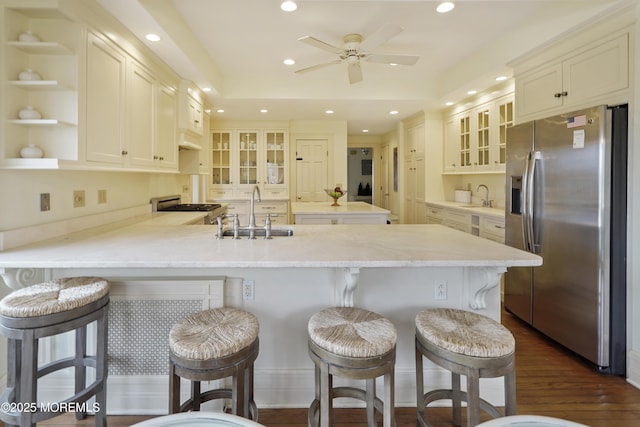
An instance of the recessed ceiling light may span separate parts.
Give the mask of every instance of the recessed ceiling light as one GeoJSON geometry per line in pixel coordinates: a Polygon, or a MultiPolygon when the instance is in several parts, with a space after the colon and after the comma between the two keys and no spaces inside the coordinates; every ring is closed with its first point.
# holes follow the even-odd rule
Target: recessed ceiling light
{"type": "Polygon", "coordinates": [[[455,103],[451,101],[447,101],[445,104],[446,106],[450,106],[454,104],[455,103]]]}
{"type": "Polygon", "coordinates": [[[389,111],[390,116],[391,115],[395,115],[399,114],[399,111],[395,110],[391,110],[393,111],[389,111]]]}
{"type": "Polygon", "coordinates": [[[466,93],[469,95],[472,95],[477,94],[477,91],[475,90],[470,90],[466,93]]]}
{"type": "Polygon", "coordinates": [[[297,4],[293,1],[287,0],[289,1],[286,1],[282,2],[280,7],[283,11],[290,12],[295,11],[297,8],[297,4]]]}
{"type": "Polygon", "coordinates": [[[261,108],[260,113],[266,113],[269,111],[266,109],[262,109],[261,108]]]}
{"type": "Polygon", "coordinates": [[[219,113],[224,113],[225,110],[223,109],[217,109],[216,112],[219,113]]]}
{"type": "Polygon", "coordinates": [[[206,113],[210,113],[211,111],[211,109],[206,109],[204,110],[206,113]]]}
{"type": "Polygon", "coordinates": [[[293,65],[295,64],[295,60],[288,58],[283,61],[283,63],[286,65],[293,65]]]}
{"type": "Polygon", "coordinates": [[[153,42],[157,42],[160,41],[160,37],[158,35],[151,33],[150,33],[145,36],[145,38],[148,40],[153,42]]]}
{"type": "Polygon", "coordinates": [[[326,109],[325,114],[334,114],[334,110],[327,110],[326,109]]]}
{"type": "Polygon", "coordinates": [[[494,79],[497,81],[503,81],[507,79],[507,76],[499,76],[494,79]]]}
{"type": "Polygon", "coordinates": [[[445,13],[449,12],[454,9],[455,6],[453,2],[442,2],[437,6],[436,11],[439,13],[445,13]]]}
{"type": "Polygon", "coordinates": [[[212,89],[209,87],[205,87],[201,89],[205,92],[211,92],[212,89]]]}
{"type": "Polygon", "coordinates": [[[389,63],[390,66],[396,66],[399,64],[395,63],[389,63]]]}
{"type": "Polygon", "coordinates": [[[362,131],[363,133],[367,133],[370,131],[367,129],[363,129],[362,131]]]}

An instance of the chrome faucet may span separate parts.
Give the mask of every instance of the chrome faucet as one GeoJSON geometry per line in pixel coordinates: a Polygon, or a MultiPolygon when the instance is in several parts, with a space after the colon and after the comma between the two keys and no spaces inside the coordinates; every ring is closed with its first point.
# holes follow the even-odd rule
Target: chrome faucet
{"type": "Polygon", "coordinates": [[[260,191],[258,185],[255,185],[253,189],[250,204],[249,224],[247,228],[250,230],[250,239],[255,239],[255,231],[256,227],[254,205],[255,207],[255,196],[257,191],[257,201],[261,203],[261,198],[260,191]]]}
{"type": "Polygon", "coordinates": [[[478,185],[478,186],[476,191],[478,192],[482,186],[483,187],[484,187],[486,191],[485,199],[483,199],[482,204],[482,206],[486,207],[490,207],[491,201],[490,203],[489,194],[489,189],[486,185],[482,184],[478,185]]]}

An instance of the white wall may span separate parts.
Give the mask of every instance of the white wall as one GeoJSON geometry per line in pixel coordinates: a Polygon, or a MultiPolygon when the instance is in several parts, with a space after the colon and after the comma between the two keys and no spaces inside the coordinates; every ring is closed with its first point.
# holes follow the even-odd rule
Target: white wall
{"type": "Polygon", "coordinates": [[[0,231],[8,230],[95,214],[147,204],[152,197],[174,194],[182,194],[185,185],[188,197],[190,182],[188,175],[114,172],[58,171],[0,170],[0,209],[0,231]],[[77,190],[85,190],[85,207],[73,208],[73,192],[77,190]],[[40,193],[49,193],[51,210],[40,212],[40,193]],[[107,190],[107,204],[97,204],[97,190],[107,190]]]}

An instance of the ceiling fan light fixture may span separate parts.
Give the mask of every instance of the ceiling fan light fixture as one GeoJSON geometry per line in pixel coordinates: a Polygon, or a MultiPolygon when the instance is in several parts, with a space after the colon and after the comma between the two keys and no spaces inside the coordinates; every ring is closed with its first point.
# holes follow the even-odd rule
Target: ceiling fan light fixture
{"type": "Polygon", "coordinates": [[[436,11],[439,13],[447,13],[451,11],[455,8],[455,4],[452,2],[442,2],[437,6],[436,11]]]}
{"type": "Polygon", "coordinates": [[[281,10],[285,11],[286,12],[292,12],[296,10],[297,8],[297,4],[293,1],[288,0],[283,2],[282,2],[280,6],[281,10]]]}

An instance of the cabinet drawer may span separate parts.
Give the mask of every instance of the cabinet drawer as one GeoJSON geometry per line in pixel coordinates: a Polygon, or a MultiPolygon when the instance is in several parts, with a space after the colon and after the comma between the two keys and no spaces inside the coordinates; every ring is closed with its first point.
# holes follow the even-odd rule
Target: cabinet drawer
{"type": "Polygon", "coordinates": [[[256,214],[262,214],[273,213],[286,214],[288,211],[288,201],[267,201],[263,200],[262,202],[256,202],[254,208],[256,214]]]}
{"type": "Polygon", "coordinates": [[[426,207],[426,214],[427,218],[439,220],[441,221],[444,217],[444,209],[441,207],[432,206],[427,204],[426,207]]]}
{"type": "Polygon", "coordinates": [[[212,201],[223,199],[228,199],[233,197],[233,190],[231,189],[209,189],[208,194],[208,200],[214,200],[212,201]]]}
{"type": "Polygon", "coordinates": [[[484,217],[482,217],[480,227],[480,237],[481,237],[504,243],[505,235],[505,224],[504,220],[484,217]]]}

